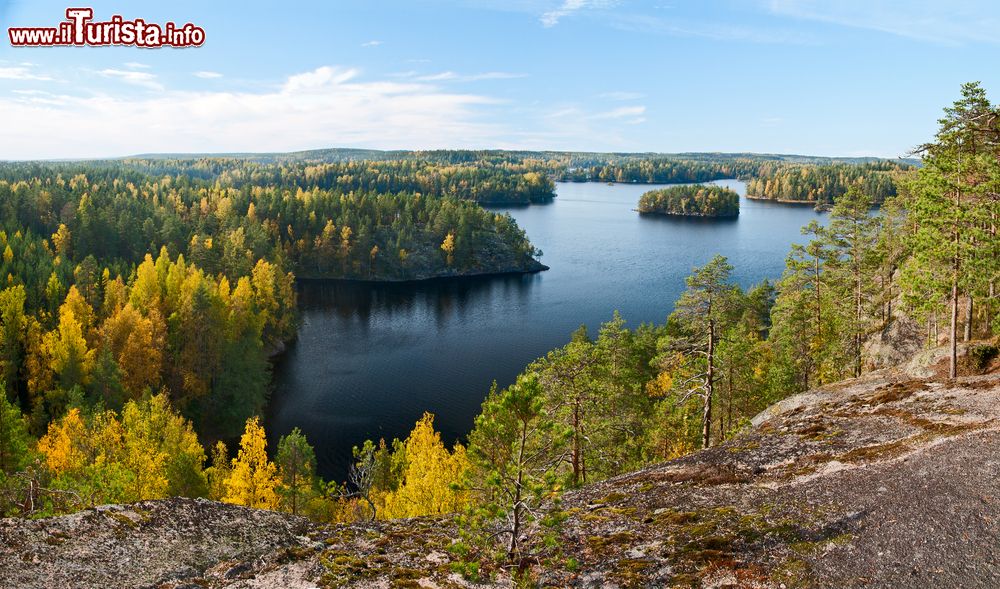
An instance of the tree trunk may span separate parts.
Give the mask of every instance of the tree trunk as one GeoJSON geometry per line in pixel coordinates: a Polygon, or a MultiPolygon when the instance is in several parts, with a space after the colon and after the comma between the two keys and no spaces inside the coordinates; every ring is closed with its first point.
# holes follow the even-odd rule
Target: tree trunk
{"type": "Polygon", "coordinates": [[[968,304],[966,311],[964,330],[964,336],[963,341],[968,342],[972,340],[973,335],[974,299],[972,295],[967,296],[968,304]]]}
{"type": "Polygon", "coordinates": [[[863,334],[862,333],[862,280],[861,271],[859,267],[856,271],[855,315],[855,321],[854,348],[855,357],[854,376],[858,378],[861,374],[862,362],[861,351],[863,334]]]}
{"type": "MultiPolygon", "coordinates": [[[[817,344],[822,344],[822,326],[821,303],[820,280],[819,257],[814,257],[814,285],[816,305],[816,330],[817,344]]],[[[823,382],[821,372],[818,368],[818,362],[813,362],[813,366],[817,368],[817,383],[822,386],[823,382]]]]}
{"type": "Polygon", "coordinates": [[[732,421],[733,389],[733,370],[732,365],[730,365],[728,379],[728,391],[727,410],[726,423],[723,429],[723,435],[725,436],[732,428],[732,421]]]}
{"type": "Polygon", "coordinates": [[[957,377],[957,334],[958,312],[958,287],[959,265],[957,254],[953,260],[953,267],[951,293],[951,319],[949,331],[950,347],[949,378],[953,379],[957,377]]]}
{"type": "Polygon", "coordinates": [[[715,324],[714,319],[709,319],[709,326],[708,355],[708,364],[706,380],[706,389],[703,413],[703,423],[702,442],[703,448],[709,448],[711,440],[712,399],[714,390],[714,331],[715,324]]]}
{"type": "Polygon", "coordinates": [[[511,537],[509,545],[508,556],[512,561],[515,560],[518,549],[518,538],[521,531],[522,507],[522,493],[524,469],[524,458],[528,424],[524,421],[522,428],[520,439],[517,466],[517,477],[515,485],[515,494],[513,500],[512,520],[511,531],[511,537]]]}
{"type": "Polygon", "coordinates": [[[573,480],[574,486],[579,485],[581,476],[580,459],[580,421],[579,398],[574,401],[573,425],[574,433],[572,458],[573,480]]]}

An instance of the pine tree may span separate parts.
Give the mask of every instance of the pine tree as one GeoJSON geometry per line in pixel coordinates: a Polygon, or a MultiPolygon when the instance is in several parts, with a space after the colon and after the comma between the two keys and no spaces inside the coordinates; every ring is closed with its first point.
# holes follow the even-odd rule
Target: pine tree
{"type": "Polygon", "coordinates": [[[281,480],[279,491],[290,508],[291,513],[298,515],[300,505],[303,499],[307,497],[314,484],[315,462],[315,451],[298,428],[294,428],[289,434],[280,438],[277,451],[276,460],[281,480]]]}
{"type": "Polygon", "coordinates": [[[30,444],[30,437],[27,431],[27,423],[18,406],[9,400],[5,384],[0,380],[0,478],[4,473],[10,474],[20,470],[27,461],[30,444]]]}
{"type": "Polygon", "coordinates": [[[560,491],[558,468],[564,461],[566,448],[571,432],[556,425],[544,412],[544,394],[536,374],[520,376],[515,384],[501,391],[493,389],[488,396],[469,436],[469,456],[472,466],[468,486],[479,494],[478,505],[462,520],[463,534],[474,543],[488,543],[493,538],[505,538],[505,553],[507,558],[516,563],[527,556],[523,538],[532,520],[545,524],[555,523],[560,491]],[[543,505],[548,505],[548,514],[543,509],[543,505]]]}
{"type": "Polygon", "coordinates": [[[877,251],[879,220],[871,214],[872,198],[852,186],[834,205],[828,226],[821,232],[820,237],[827,245],[826,249],[830,256],[827,265],[827,283],[836,291],[837,311],[842,326],[840,331],[844,340],[844,356],[849,359],[854,377],[860,376],[862,369],[862,345],[865,339],[872,331],[877,310],[872,308],[872,302],[879,302],[872,288],[877,285],[876,278],[878,267],[877,251]]]}
{"type": "Polygon", "coordinates": [[[995,222],[990,216],[990,201],[984,198],[983,192],[988,185],[988,177],[984,172],[992,169],[990,159],[996,159],[989,151],[993,130],[987,127],[993,109],[979,83],[969,83],[962,86],[962,98],[946,109],[934,142],[923,147],[924,164],[908,187],[911,196],[907,204],[915,230],[910,236],[913,253],[906,276],[908,289],[933,295],[946,293],[950,314],[949,337],[949,374],[953,379],[957,374],[957,352],[960,297],[969,296],[980,287],[980,278],[995,275],[996,258],[979,257],[977,250],[980,245],[989,241],[989,234],[984,230],[995,222]]]}
{"type": "Polygon", "coordinates": [[[687,288],[676,304],[673,317],[688,329],[690,336],[681,349],[686,356],[702,358],[703,369],[688,379],[692,383],[687,392],[703,399],[702,427],[702,446],[706,448],[711,444],[712,411],[716,382],[716,347],[720,337],[732,323],[734,287],[729,281],[732,267],[722,255],[716,255],[708,264],[695,270],[686,280],[687,288]]]}

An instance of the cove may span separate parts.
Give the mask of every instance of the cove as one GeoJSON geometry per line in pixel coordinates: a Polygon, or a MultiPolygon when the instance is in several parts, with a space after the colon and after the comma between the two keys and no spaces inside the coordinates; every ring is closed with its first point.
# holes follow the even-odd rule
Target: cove
{"type": "Polygon", "coordinates": [[[273,390],[265,421],[272,443],[298,426],[316,448],[319,475],[339,482],[345,479],[352,448],[367,439],[405,437],[425,410],[436,414],[435,425],[449,444],[467,435],[492,382],[508,386],[530,361],[567,342],[572,331],[586,323],[593,336],[617,308],[632,327],[644,322],[663,322],[683,288],[685,276],[719,252],[735,267],[733,278],[743,286],[780,278],[791,243],[805,241],[799,229],[815,218],[822,222],[827,216],[808,207],[745,199],[745,184],[736,180],[717,181],[741,194],[741,213],[735,220],[641,216],[634,210],[640,195],[656,185],[581,183],[557,183],[557,198],[550,204],[496,210],[510,213],[544,255],[541,261],[552,269],[535,274],[473,277],[406,283],[304,282],[299,285],[300,323],[297,339],[274,361],[273,390]]]}

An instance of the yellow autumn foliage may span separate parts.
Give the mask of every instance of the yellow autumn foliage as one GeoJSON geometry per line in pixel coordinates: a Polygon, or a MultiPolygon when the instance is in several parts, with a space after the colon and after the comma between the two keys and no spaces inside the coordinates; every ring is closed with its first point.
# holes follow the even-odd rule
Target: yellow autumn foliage
{"type": "Polygon", "coordinates": [[[193,496],[204,494],[206,483],[203,469],[205,454],[190,423],[172,410],[166,396],[160,395],[141,401],[129,401],[123,409],[120,418],[112,411],[102,412],[85,419],[77,408],[70,409],[63,418],[50,423],[46,435],[39,440],[38,448],[48,469],[62,487],[94,490],[94,501],[109,502],[129,502],[161,498],[174,495],[193,496]]]}
{"type": "Polygon", "coordinates": [[[87,429],[77,408],[72,408],[61,420],[51,422],[48,427],[48,432],[38,441],[38,450],[44,457],[46,465],[55,477],[81,468],[87,463],[87,457],[81,444],[83,440],[87,439],[87,429]]]}
{"type": "Polygon", "coordinates": [[[430,413],[425,413],[407,439],[403,448],[405,459],[405,467],[398,489],[383,494],[380,498],[379,516],[386,519],[457,512],[467,505],[467,493],[454,489],[452,485],[460,481],[469,464],[465,448],[457,443],[452,453],[445,447],[438,432],[434,431],[433,422],[434,416],[430,413]]]}
{"type": "Polygon", "coordinates": [[[276,489],[279,484],[276,465],[268,459],[266,452],[266,440],[264,428],[260,425],[258,417],[252,417],[246,421],[245,431],[241,438],[240,448],[237,457],[232,460],[230,476],[224,482],[226,495],[221,499],[225,502],[262,509],[277,509],[280,502],[276,489]]]}

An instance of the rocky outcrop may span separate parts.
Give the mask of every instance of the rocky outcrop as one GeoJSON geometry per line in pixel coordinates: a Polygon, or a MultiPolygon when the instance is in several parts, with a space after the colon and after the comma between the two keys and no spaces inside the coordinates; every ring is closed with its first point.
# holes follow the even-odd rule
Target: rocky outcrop
{"type": "Polygon", "coordinates": [[[251,577],[277,580],[262,586],[295,588],[316,586],[310,581],[322,572],[317,562],[309,562],[303,556],[315,553],[319,546],[314,525],[305,519],[268,511],[248,509],[201,499],[174,498],[160,501],[148,501],[125,506],[113,505],[99,507],[65,516],[36,520],[0,519],[0,588],[135,588],[231,586],[251,577]]]}
{"type": "Polygon", "coordinates": [[[869,337],[863,344],[862,353],[866,370],[872,370],[898,366],[907,362],[924,348],[926,341],[925,333],[912,319],[905,315],[897,312],[885,328],[869,337]]]}
{"type": "MultiPolygon", "coordinates": [[[[563,587],[1000,587],[1000,379],[990,375],[943,381],[919,377],[900,370],[886,370],[786,399],[759,415],[745,433],[711,449],[568,493],[563,504],[569,516],[559,536],[560,552],[534,569],[542,586],[563,587]]],[[[449,546],[457,534],[450,517],[401,520],[370,526],[319,526],[290,516],[193,500],[169,500],[95,509],[73,515],[36,521],[4,520],[0,524],[0,586],[5,587],[338,587],[433,587],[512,586],[506,570],[484,571],[480,586],[454,573],[449,546]]]]}

